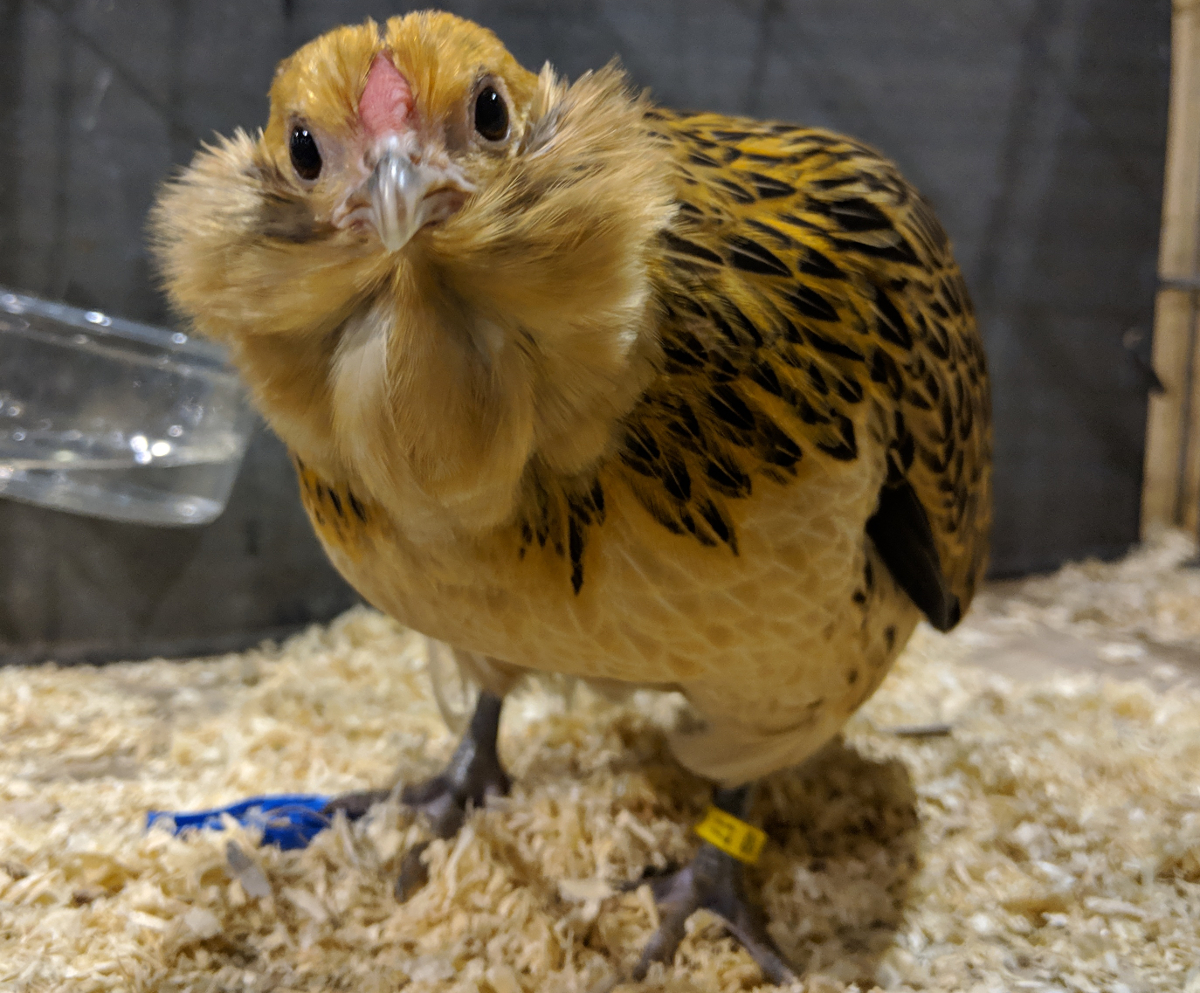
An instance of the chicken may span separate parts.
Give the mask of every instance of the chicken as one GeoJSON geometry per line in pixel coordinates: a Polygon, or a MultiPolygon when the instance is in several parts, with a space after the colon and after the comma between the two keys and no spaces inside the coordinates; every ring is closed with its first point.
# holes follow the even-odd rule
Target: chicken
{"type": "MultiPolygon", "coordinates": [[[[597,684],[680,690],[697,716],[670,741],[680,762],[716,783],[714,802],[741,831],[755,779],[803,760],[831,738],[876,688],[921,616],[947,631],[966,611],[984,569],[991,510],[989,396],[984,357],[967,291],[932,207],[875,151],[834,133],[714,114],[681,114],[651,104],[613,65],[568,85],[547,66],[538,76],[523,69],[488,30],[444,13],[419,13],[335,30],[300,49],[277,68],[266,130],[208,146],[161,193],[152,218],[153,240],[171,302],[202,334],[228,345],[262,412],[293,453],[306,509],[333,563],[367,600],[403,623],[453,646],[456,662],[482,689],[472,723],[445,773],[402,793],[445,837],[457,830],[468,807],[509,788],[495,741],[503,697],[527,671],[565,673],[597,684]]],[[[740,859],[706,840],[691,865],[655,883],[664,918],[635,972],[672,957],[688,914],[702,906],[718,911],[772,980],[792,975],[743,892],[740,859]]],[[[339,804],[352,813],[380,796],[369,792],[339,804]]],[[[417,861],[408,861],[400,889],[416,885],[417,861]]]]}

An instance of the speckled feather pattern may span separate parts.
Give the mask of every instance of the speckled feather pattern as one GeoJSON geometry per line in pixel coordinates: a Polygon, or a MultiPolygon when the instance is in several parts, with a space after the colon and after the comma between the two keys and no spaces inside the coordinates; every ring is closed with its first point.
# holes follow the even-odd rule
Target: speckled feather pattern
{"type": "Polygon", "coordinates": [[[531,459],[513,519],[481,535],[418,543],[382,505],[299,464],[304,502],[334,563],[369,600],[403,622],[489,661],[469,666],[478,680],[502,692],[525,669],[683,690],[702,719],[673,742],[680,759],[698,772],[732,783],[802,760],[831,736],[877,686],[918,620],[919,610],[901,590],[864,530],[885,485],[907,481],[928,517],[945,584],[966,608],[984,569],[990,520],[990,424],[986,367],[967,292],[934,212],[889,163],[862,145],[830,133],[709,114],[683,115],[649,109],[652,132],[670,151],[678,210],[657,238],[651,268],[652,308],[661,354],[650,385],[616,426],[608,453],[589,471],[567,477],[531,459]]]}
{"type": "Polygon", "coordinates": [[[672,450],[694,450],[695,425],[719,455],[691,468],[705,493],[737,498],[757,475],[785,483],[803,457],[852,462],[883,443],[890,481],[907,480],[929,516],[944,577],[965,607],[985,564],[990,516],[990,401],[983,353],[966,287],[930,205],[877,153],[837,134],[707,114],[683,117],[656,110],[662,136],[676,153],[681,207],[677,223],[664,235],[659,287],[667,373],[647,395],[647,410],[627,436],[622,458],[644,475],[646,437],[672,450]],[[872,438],[864,435],[863,407],[884,414],[872,438]]]}

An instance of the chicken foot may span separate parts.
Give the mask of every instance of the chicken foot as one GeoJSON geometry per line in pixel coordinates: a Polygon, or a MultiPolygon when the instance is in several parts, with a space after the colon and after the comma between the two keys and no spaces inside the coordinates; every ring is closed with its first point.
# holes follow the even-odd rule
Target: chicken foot
{"type": "MultiPolygon", "coordinates": [[[[399,800],[425,817],[435,838],[450,838],[459,831],[469,808],[483,806],[489,796],[507,795],[511,780],[500,763],[497,750],[497,736],[502,698],[484,690],[480,695],[469,726],[444,770],[429,779],[402,787],[399,800]]],[[[393,790],[365,790],[345,793],[331,799],[322,812],[331,817],[340,809],[351,821],[360,818],[373,806],[386,800],[393,794],[393,790]]],[[[404,855],[395,893],[401,901],[407,899],[427,881],[427,871],[420,857],[428,842],[413,847],[404,855]]]]}
{"type": "MultiPolygon", "coordinates": [[[[649,941],[633,973],[634,980],[644,979],[652,962],[670,963],[685,934],[685,923],[695,910],[706,909],[717,915],[755,961],[769,981],[780,984],[794,980],[796,975],[767,932],[764,914],[744,893],[743,863],[705,840],[688,866],[674,872],[640,881],[648,882],[660,911],[661,924],[649,941]]],[[[751,785],[728,789],[717,789],[714,794],[714,806],[743,819],[751,797],[751,785]]]]}

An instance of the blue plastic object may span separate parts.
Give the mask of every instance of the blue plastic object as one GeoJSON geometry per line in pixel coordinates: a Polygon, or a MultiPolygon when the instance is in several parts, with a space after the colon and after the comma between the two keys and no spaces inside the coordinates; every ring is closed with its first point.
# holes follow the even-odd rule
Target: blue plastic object
{"type": "Polygon", "coordinates": [[[330,825],[330,819],[322,813],[329,800],[330,796],[307,794],[281,794],[251,798],[223,807],[197,812],[149,811],[147,815],[147,829],[161,821],[173,822],[173,833],[178,835],[188,830],[222,830],[221,816],[227,814],[244,826],[257,828],[262,831],[262,845],[275,845],[284,850],[305,848],[316,835],[330,825]]]}

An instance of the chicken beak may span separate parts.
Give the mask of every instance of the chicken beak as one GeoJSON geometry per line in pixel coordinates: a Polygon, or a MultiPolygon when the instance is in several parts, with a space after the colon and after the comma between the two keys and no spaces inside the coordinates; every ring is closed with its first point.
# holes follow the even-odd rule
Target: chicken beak
{"type": "Polygon", "coordinates": [[[408,152],[392,145],[380,157],[366,184],[370,202],[370,218],[387,252],[400,251],[424,227],[444,221],[456,213],[474,190],[456,166],[448,162],[441,164],[415,162],[408,152]]]}

